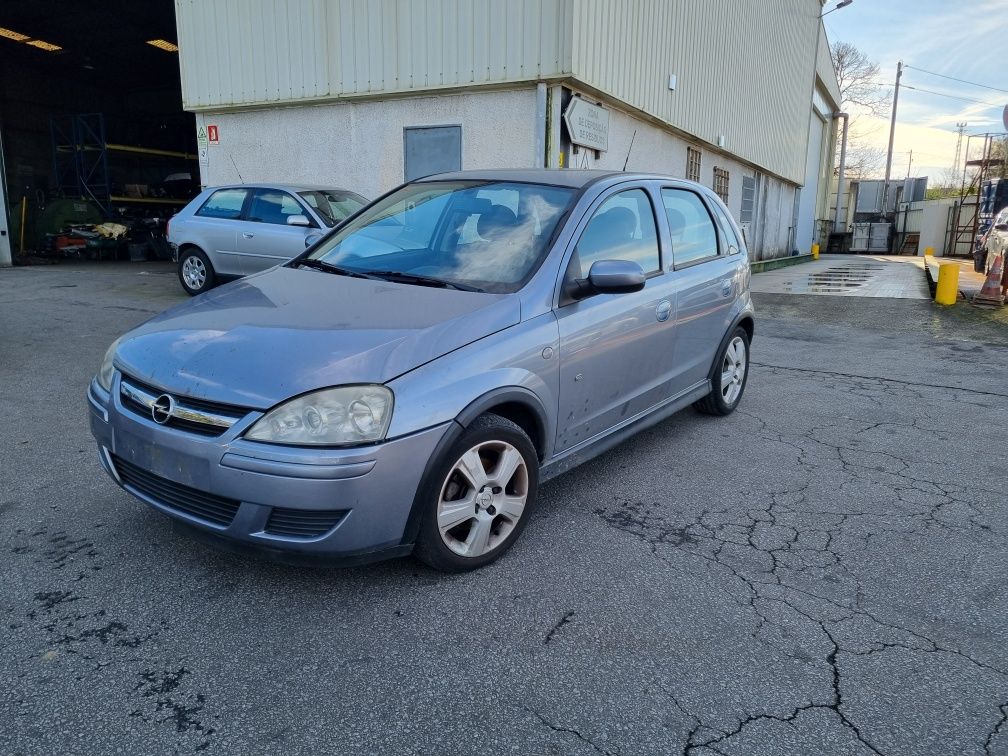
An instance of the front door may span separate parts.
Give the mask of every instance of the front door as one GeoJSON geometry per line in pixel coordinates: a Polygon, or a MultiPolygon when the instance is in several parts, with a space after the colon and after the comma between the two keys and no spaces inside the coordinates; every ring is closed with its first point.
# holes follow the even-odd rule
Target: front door
{"type": "Polygon", "coordinates": [[[287,218],[293,215],[310,216],[291,194],[277,189],[256,189],[253,193],[245,218],[239,225],[237,242],[244,273],[248,275],[285,262],[304,251],[306,235],[310,227],[287,225],[287,218]]]}
{"type": "Polygon", "coordinates": [[[583,229],[567,267],[566,277],[586,278],[594,261],[620,259],[637,261],[648,276],[644,289],[635,293],[597,295],[578,301],[561,303],[556,312],[559,325],[560,349],[559,413],[555,448],[558,452],[577,445],[620,424],[668,397],[672,369],[674,308],[669,275],[663,271],[652,197],[644,188],[623,189],[601,200],[583,229]]]}

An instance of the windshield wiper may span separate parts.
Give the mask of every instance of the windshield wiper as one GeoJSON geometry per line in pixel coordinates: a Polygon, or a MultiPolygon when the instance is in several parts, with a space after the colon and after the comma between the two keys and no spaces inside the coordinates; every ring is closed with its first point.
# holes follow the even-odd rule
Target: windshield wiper
{"type": "Polygon", "coordinates": [[[306,258],[296,262],[299,267],[306,267],[338,275],[367,279],[380,280],[377,276],[367,273],[352,270],[328,263],[320,259],[306,258]]]}
{"type": "Polygon", "coordinates": [[[416,274],[390,270],[384,271],[369,271],[369,276],[392,282],[422,285],[443,288],[448,288],[463,291],[485,293],[484,289],[466,284],[458,283],[437,278],[416,274]]]}

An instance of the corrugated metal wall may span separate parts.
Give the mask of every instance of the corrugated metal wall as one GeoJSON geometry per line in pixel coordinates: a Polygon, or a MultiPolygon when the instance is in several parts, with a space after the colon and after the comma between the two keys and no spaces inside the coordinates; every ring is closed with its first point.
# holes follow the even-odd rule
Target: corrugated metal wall
{"type": "Polygon", "coordinates": [[[607,0],[579,0],[575,11],[573,68],[576,78],[714,145],[723,134],[725,149],[795,182],[803,182],[809,113],[821,3],[817,0],[775,0],[766,3],[749,0],[632,0],[624,3],[607,0]],[[668,90],[669,74],[677,75],[676,91],[668,90]]]}
{"type": "Polygon", "coordinates": [[[802,183],[814,66],[828,60],[828,50],[815,51],[821,0],[434,0],[175,0],[181,55],[183,106],[190,111],[210,110],[548,79],[572,78],[713,145],[724,135],[724,150],[791,181],[802,183]],[[675,92],[667,88],[670,73],[678,77],[675,92]]]}
{"type": "Polygon", "coordinates": [[[190,110],[287,103],[316,98],[329,98],[553,78],[570,72],[573,0],[175,0],[181,52],[183,107],[190,110]]]}

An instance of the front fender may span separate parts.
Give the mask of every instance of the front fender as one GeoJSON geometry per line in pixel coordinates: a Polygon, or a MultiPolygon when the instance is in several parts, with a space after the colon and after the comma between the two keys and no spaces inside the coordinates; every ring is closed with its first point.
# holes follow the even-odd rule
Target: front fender
{"type": "Polygon", "coordinates": [[[544,442],[542,452],[548,453],[556,433],[555,420],[557,411],[559,332],[555,316],[549,312],[477,341],[394,379],[388,385],[395,394],[395,405],[388,437],[394,438],[456,419],[462,426],[496,404],[516,401],[529,407],[537,417],[544,442]]]}

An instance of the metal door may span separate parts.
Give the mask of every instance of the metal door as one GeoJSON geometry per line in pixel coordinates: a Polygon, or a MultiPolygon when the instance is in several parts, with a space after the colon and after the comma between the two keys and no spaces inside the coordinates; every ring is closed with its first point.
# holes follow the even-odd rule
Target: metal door
{"type": "MultiPolygon", "coordinates": [[[[590,261],[601,259],[636,259],[650,275],[643,290],[634,293],[599,295],[561,305],[556,311],[560,337],[559,371],[560,377],[556,451],[565,450],[636,416],[669,396],[669,382],[673,366],[674,310],[669,277],[662,269],[651,196],[643,188],[634,188],[603,197],[587,215],[576,238],[580,237],[567,265],[567,275],[587,274],[590,261]],[[613,210],[628,211],[637,206],[635,227],[621,232],[606,214],[613,210]],[[588,250],[590,239],[595,241],[595,249],[588,250]]],[[[615,215],[629,218],[623,211],[615,215]]]]}

